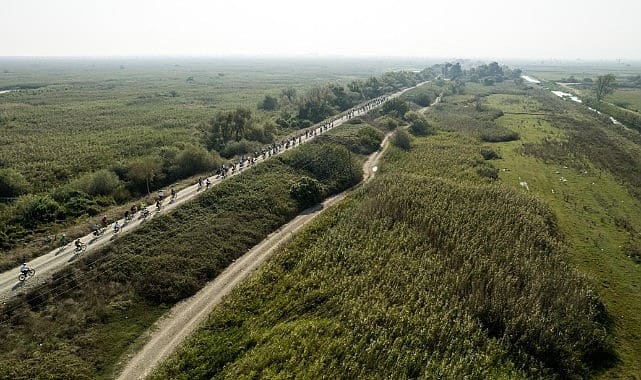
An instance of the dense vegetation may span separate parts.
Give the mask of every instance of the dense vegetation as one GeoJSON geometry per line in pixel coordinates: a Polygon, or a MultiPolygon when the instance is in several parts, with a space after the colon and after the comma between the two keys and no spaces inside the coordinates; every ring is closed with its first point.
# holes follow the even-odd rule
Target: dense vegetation
{"type": "MultiPolygon", "coordinates": [[[[212,174],[225,160],[252,154],[283,137],[370,99],[417,83],[432,76],[432,70],[392,72],[362,80],[346,75],[342,78],[347,84],[316,85],[312,76],[302,76],[304,87],[276,87],[293,84],[285,73],[265,84],[260,82],[265,73],[245,72],[231,65],[209,66],[192,62],[186,67],[172,70],[164,67],[132,72],[121,66],[118,70],[94,69],[97,77],[78,83],[56,73],[34,89],[3,94],[0,105],[0,127],[5,132],[0,139],[0,200],[16,200],[12,203],[0,204],[0,249],[7,250],[34,240],[34,232],[41,236],[73,223],[78,218],[90,218],[110,207],[122,204],[182,179],[198,174],[212,174]],[[280,90],[279,98],[264,92],[280,90]],[[265,96],[260,104],[255,99],[265,96]],[[238,86],[242,90],[234,96],[238,86]]],[[[33,88],[22,84],[19,73],[9,71],[3,74],[15,89],[33,88]]],[[[39,77],[37,72],[22,75],[39,77]]]]}
{"type": "Polygon", "coordinates": [[[319,199],[329,194],[343,190],[359,181],[361,175],[356,157],[345,146],[329,143],[315,143],[305,145],[253,168],[214,187],[172,213],[155,216],[134,234],[122,236],[105,248],[74,263],[54,275],[51,281],[3,306],[0,327],[2,346],[0,353],[0,373],[15,378],[91,378],[111,376],[116,361],[136,340],[170,305],[193,294],[234,260],[310,204],[302,201],[296,189],[310,180],[320,187],[319,199]]]}
{"type": "MultiPolygon", "coordinates": [[[[208,322],[178,353],[155,374],[155,378],[216,378],[269,377],[295,373],[304,377],[356,378],[407,377],[483,378],[572,377],[587,376],[611,357],[606,310],[586,281],[567,264],[555,217],[545,205],[514,189],[489,183],[476,169],[486,164],[479,148],[482,142],[464,127],[457,131],[440,133],[432,137],[415,137],[410,150],[393,148],[386,157],[380,176],[339,207],[327,212],[273,258],[271,262],[212,313],[208,322]]],[[[442,108],[431,114],[441,122],[445,119],[442,108]]],[[[454,110],[447,115],[456,118],[454,110]]]]}

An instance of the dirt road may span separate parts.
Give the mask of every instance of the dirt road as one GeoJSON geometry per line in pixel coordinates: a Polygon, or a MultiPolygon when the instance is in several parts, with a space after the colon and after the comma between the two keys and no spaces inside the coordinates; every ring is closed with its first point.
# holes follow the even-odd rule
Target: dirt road
{"type": "MultiPolygon", "coordinates": [[[[51,251],[28,262],[27,266],[36,270],[35,276],[23,282],[18,281],[19,272],[18,268],[0,273],[0,302],[4,302],[21,292],[47,281],[53,273],[77,259],[74,253],[74,246],[71,242],[62,247],[51,251]]],[[[101,236],[97,237],[90,233],[79,239],[89,248],[81,255],[86,255],[109,243],[121,235],[126,234],[136,229],[147,220],[152,218],[159,214],[167,213],[184,203],[192,199],[202,191],[195,184],[178,192],[176,199],[172,201],[166,198],[160,210],[156,210],[155,207],[148,207],[149,214],[148,218],[139,218],[140,212],[136,215],[132,221],[127,222],[123,219],[117,220],[122,229],[116,234],[111,227],[101,236]]],[[[375,108],[383,104],[365,108],[360,105],[344,112],[342,116],[334,120],[333,126],[324,132],[320,127],[321,123],[314,126],[310,131],[309,137],[301,136],[301,143],[306,143],[325,132],[337,127],[353,118],[366,113],[375,108]],[[347,116],[350,112],[354,112],[351,117],[347,116]]],[[[386,100],[398,97],[405,92],[428,82],[422,82],[413,87],[408,88],[388,96],[386,100]]],[[[215,177],[209,177],[213,187],[225,179],[215,177]]],[[[256,162],[258,163],[270,158],[264,157],[256,162]]],[[[238,170],[232,175],[237,175],[242,171],[238,170]]],[[[276,154],[279,154],[289,149],[283,149],[276,154]]]]}
{"type": "MultiPolygon", "coordinates": [[[[157,365],[175,351],[179,344],[193,332],[207,317],[211,311],[233,288],[244,280],[251,272],[257,268],[294,234],[299,231],[326,209],[345,198],[354,189],[350,189],[325,200],[321,205],[305,211],[261,242],[232,264],[221,274],[193,296],[175,305],[167,315],[157,322],[151,330],[150,337],[147,343],[135,356],[131,357],[118,377],[119,380],[132,379],[142,379],[148,376],[157,365]]],[[[379,159],[389,144],[390,132],[383,138],[382,148],[370,155],[363,166],[364,174],[364,181],[368,181],[375,175],[379,159]]]]}

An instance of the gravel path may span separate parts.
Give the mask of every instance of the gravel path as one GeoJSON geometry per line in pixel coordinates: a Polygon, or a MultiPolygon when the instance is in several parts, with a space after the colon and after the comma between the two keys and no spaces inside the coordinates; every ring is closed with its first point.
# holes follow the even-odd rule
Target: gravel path
{"type": "MultiPolygon", "coordinates": [[[[320,205],[305,211],[254,247],[232,264],[215,279],[209,283],[195,295],[177,304],[162,318],[152,327],[149,339],[145,346],[128,361],[117,379],[142,379],[148,376],[157,365],[175,351],[179,344],[193,332],[207,317],[215,306],[253,271],[257,268],[267,259],[284,243],[326,209],[344,199],[354,189],[350,189],[327,199],[320,205]]],[[[364,181],[368,181],[375,175],[378,161],[389,144],[389,132],[382,141],[382,148],[370,155],[367,161],[363,164],[364,176],[364,181]]]]}

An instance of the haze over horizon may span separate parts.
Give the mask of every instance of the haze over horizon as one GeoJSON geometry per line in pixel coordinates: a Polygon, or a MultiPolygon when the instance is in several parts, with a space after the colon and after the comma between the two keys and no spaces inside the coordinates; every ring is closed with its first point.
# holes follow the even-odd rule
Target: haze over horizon
{"type": "Polygon", "coordinates": [[[4,16],[0,32],[4,36],[0,49],[0,56],[234,56],[308,56],[331,57],[338,56],[361,57],[466,57],[512,59],[613,60],[641,60],[641,24],[637,19],[641,11],[641,2],[611,0],[605,8],[602,2],[572,0],[563,2],[546,0],[526,6],[503,0],[490,0],[483,2],[429,3],[411,0],[381,3],[330,0],[316,3],[281,0],[266,2],[239,0],[232,2],[196,0],[174,1],[70,0],[55,2],[40,0],[7,0],[3,7],[4,16]]]}

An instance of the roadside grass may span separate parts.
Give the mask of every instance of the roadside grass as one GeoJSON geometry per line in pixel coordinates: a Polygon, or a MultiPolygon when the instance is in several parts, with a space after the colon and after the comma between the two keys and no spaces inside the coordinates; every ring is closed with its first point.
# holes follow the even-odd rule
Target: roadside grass
{"type": "Polygon", "coordinates": [[[139,337],[174,303],[193,294],[224,269],[234,260],[301,211],[297,203],[290,195],[290,186],[304,176],[318,179],[328,194],[337,192],[357,182],[359,178],[353,168],[358,166],[347,161],[353,158],[343,146],[331,144],[308,144],[295,149],[275,159],[259,164],[205,192],[174,212],[153,217],[134,234],[124,235],[105,248],[86,256],[55,274],[51,281],[3,306],[0,333],[2,344],[0,352],[0,372],[11,377],[37,377],[45,373],[52,378],[111,378],[118,367],[123,354],[142,343],[139,337]]]}
{"type": "MultiPolygon", "coordinates": [[[[569,258],[581,272],[586,274],[604,302],[614,321],[614,336],[616,351],[619,358],[617,365],[600,375],[601,378],[624,377],[641,373],[637,358],[641,356],[641,287],[641,266],[636,258],[627,256],[626,247],[639,245],[641,218],[641,204],[638,197],[631,194],[631,186],[624,165],[609,165],[605,162],[612,155],[598,150],[599,145],[609,150],[634,149],[634,143],[617,133],[617,127],[593,119],[592,123],[587,125],[581,122],[584,116],[573,114],[573,107],[568,107],[565,112],[575,118],[574,127],[569,127],[572,123],[560,123],[549,116],[507,115],[497,119],[498,123],[514,130],[520,134],[522,141],[497,144],[503,157],[495,162],[501,168],[500,177],[501,181],[525,192],[529,192],[547,203],[557,217],[560,231],[568,246],[569,258]],[[550,140],[557,144],[565,141],[564,148],[552,161],[552,154],[530,156],[523,153],[522,144],[549,144],[550,140]],[[591,138],[590,142],[577,142],[579,138],[586,139],[591,138]],[[518,184],[525,181],[529,190],[518,184]],[[595,149],[585,149],[592,144],[595,149]]],[[[522,104],[530,103],[529,99],[523,98],[522,104]]]]}
{"type": "MultiPolygon", "coordinates": [[[[152,378],[236,378],[246,376],[277,376],[285,372],[341,378],[404,377],[554,378],[559,377],[638,378],[641,353],[641,296],[640,287],[641,265],[624,253],[626,244],[635,244],[641,219],[641,204],[633,191],[635,184],[626,167],[612,160],[627,151],[634,151],[635,137],[602,121],[572,104],[535,90],[522,97],[489,95],[486,105],[506,112],[493,120],[502,127],[519,133],[521,140],[495,143],[481,142],[473,132],[472,118],[464,98],[430,110],[426,114],[442,131],[428,138],[414,138],[410,152],[390,146],[380,167],[379,176],[340,205],[322,215],[212,312],[209,320],[182,348],[156,371],[152,378]],[[515,279],[521,279],[523,285],[548,281],[548,292],[525,290],[523,297],[540,299],[548,308],[524,307],[523,320],[503,306],[489,321],[511,323],[518,319],[527,328],[557,331],[547,343],[536,343],[546,353],[522,346],[524,339],[497,334],[497,324],[488,324],[487,314],[474,314],[472,306],[491,305],[494,291],[479,277],[467,287],[460,284],[461,279],[481,273],[492,276],[493,270],[484,265],[498,260],[496,283],[503,290],[515,279]],[[463,259],[472,266],[442,267],[443,263],[459,262],[457,252],[468,245],[463,259]],[[498,178],[488,178],[476,169],[480,166],[498,169],[498,178]],[[537,248],[532,257],[524,247],[533,243],[537,248]],[[450,290],[460,285],[464,291],[456,297],[450,290]],[[600,146],[612,151],[605,155],[600,146]],[[421,231],[424,222],[431,227],[421,231]]],[[[509,305],[523,304],[511,299],[509,305]]]]}
{"type": "Polygon", "coordinates": [[[306,377],[361,378],[447,377],[510,378],[583,376],[592,372],[593,361],[609,354],[600,304],[577,273],[565,264],[554,218],[538,200],[505,186],[489,183],[473,170],[480,157],[481,142],[460,132],[446,132],[424,138],[415,138],[410,152],[390,147],[377,177],[340,205],[324,213],[214,310],[207,323],[153,374],[152,379],[270,377],[292,372],[306,377]]]}

